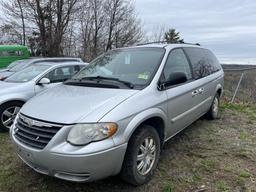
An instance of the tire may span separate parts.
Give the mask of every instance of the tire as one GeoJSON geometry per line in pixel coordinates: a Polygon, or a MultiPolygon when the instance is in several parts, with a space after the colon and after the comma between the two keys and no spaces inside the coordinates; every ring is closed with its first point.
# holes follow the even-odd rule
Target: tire
{"type": "Polygon", "coordinates": [[[152,126],[144,125],[139,127],[132,136],[128,144],[128,146],[124,160],[121,172],[120,174],[122,179],[126,182],[133,185],[138,186],[143,184],[149,181],[152,177],[157,166],[159,159],[161,147],[160,149],[160,140],[158,132],[152,126]],[[144,155],[141,149],[142,145],[144,146],[148,146],[147,150],[144,150],[144,155]],[[155,152],[153,153],[149,152],[151,148],[152,152],[155,145],[155,152]],[[145,161],[147,165],[145,171],[144,169],[145,161]],[[140,156],[140,160],[136,159],[140,156]],[[146,142],[147,139],[147,144],[146,142]]]}
{"type": "Polygon", "coordinates": [[[219,109],[220,97],[218,93],[217,93],[214,98],[211,106],[209,110],[206,114],[207,119],[212,120],[214,120],[218,118],[219,109]]]}
{"type": "Polygon", "coordinates": [[[0,131],[5,132],[9,131],[10,128],[15,118],[23,104],[23,103],[18,101],[15,101],[11,102],[5,103],[0,106],[0,131]]]}

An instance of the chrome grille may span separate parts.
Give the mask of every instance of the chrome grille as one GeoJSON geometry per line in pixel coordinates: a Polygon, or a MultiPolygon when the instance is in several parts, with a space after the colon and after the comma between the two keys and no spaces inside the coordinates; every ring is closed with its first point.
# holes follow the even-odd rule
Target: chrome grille
{"type": "Polygon", "coordinates": [[[50,141],[54,136],[63,126],[63,125],[52,123],[45,122],[37,120],[34,119],[20,114],[15,125],[14,135],[17,140],[26,145],[33,148],[40,149],[42,150],[50,141]]]}

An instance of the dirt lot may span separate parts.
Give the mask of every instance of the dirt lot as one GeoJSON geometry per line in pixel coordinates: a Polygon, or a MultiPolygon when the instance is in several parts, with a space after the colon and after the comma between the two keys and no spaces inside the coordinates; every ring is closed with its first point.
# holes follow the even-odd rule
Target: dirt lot
{"type": "Polygon", "coordinates": [[[88,184],[79,184],[67,182],[41,175],[36,173],[21,162],[14,153],[7,134],[0,133],[0,191],[26,191],[30,192],[45,191],[60,191],[64,192],[89,191],[139,191],[152,192],[161,191],[165,192],[180,191],[256,191],[256,107],[224,104],[222,107],[221,118],[215,121],[200,120],[168,142],[163,149],[159,166],[152,181],[141,187],[135,188],[124,183],[117,177],[108,178],[108,179],[88,184]]]}

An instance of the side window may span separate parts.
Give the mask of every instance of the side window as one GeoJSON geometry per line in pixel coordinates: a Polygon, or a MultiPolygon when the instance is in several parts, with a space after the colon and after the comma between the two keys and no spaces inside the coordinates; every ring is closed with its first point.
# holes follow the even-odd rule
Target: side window
{"type": "Polygon", "coordinates": [[[191,62],[193,70],[193,72],[195,79],[199,79],[207,76],[211,74],[211,66],[209,63],[207,55],[204,49],[198,48],[184,48],[191,62]]]}
{"type": "Polygon", "coordinates": [[[51,71],[47,74],[44,77],[49,79],[51,82],[52,83],[62,82],[67,80],[71,78],[75,73],[76,72],[75,70],[75,66],[67,66],[63,67],[60,67],[55,69],[51,71]]]}
{"type": "Polygon", "coordinates": [[[24,55],[22,51],[16,51],[15,54],[15,56],[23,56],[24,55]]]}
{"type": "Polygon", "coordinates": [[[214,54],[210,51],[209,50],[205,50],[205,52],[207,56],[208,62],[211,67],[211,73],[214,73],[220,70],[221,70],[221,66],[218,60],[214,54]]]}
{"type": "Polygon", "coordinates": [[[74,71],[73,75],[77,73],[81,70],[82,66],[77,65],[75,66],[74,67],[74,71]]]}
{"type": "Polygon", "coordinates": [[[172,73],[178,72],[182,72],[186,74],[188,80],[192,79],[192,76],[190,66],[184,53],[182,49],[176,49],[172,51],[171,52],[168,57],[166,63],[164,70],[164,76],[166,80],[172,73]]]}

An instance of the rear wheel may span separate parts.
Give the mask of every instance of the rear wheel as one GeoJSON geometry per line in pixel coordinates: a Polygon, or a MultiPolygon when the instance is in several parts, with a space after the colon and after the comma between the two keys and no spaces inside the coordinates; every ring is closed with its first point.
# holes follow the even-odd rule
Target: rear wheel
{"type": "Polygon", "coordinates": [[[214,120],[218,118],[219,110],[220,97],[218,93],[217,93],[214,98],[213,102],[210,109],[209,110],[206,115],[207,118],[211,120],[214,120]]]}
{"type": "Polygon", "coordinates": [[[19,111],[23,104],[22,102],[14,101],[12,102],[5,103],[0,106],[0,131],[8,131],[12,125],[19,111]]]}
{"type": "Polygon", "coordinates": [[[130,139],[125,157],[122,169],[121,174],[122,179],[129,183],[133,185],[141,185],[145,183],[151,179],[155,170],[157,166],[160,154],[160,140],[159,136],[157,132],[152,126],[144,125],[137,130],[130,139]]]}

